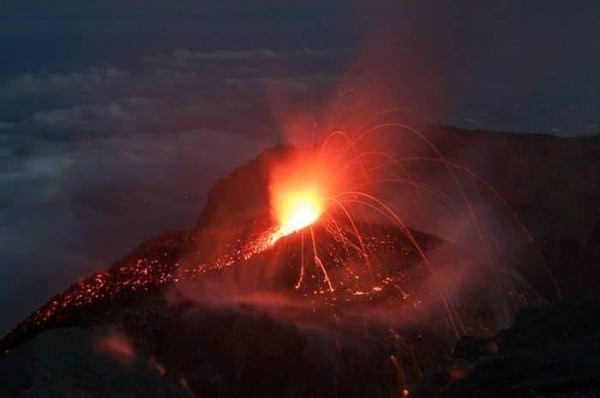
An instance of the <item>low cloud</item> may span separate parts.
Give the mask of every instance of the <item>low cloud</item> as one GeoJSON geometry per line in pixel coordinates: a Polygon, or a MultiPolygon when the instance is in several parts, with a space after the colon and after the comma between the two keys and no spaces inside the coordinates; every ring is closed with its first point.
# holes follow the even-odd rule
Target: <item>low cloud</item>
{"type": "Polygon", "coordinates": [[[87,90],[109,85],[113,85],[121,83],[130,77],[130,72],[111,67],[104,69],[93,69],[83,72],[76,72],[65,74],[50,74],[37,76],[32,74],[24,74],[16,77],[11,80],[4,86],[0,92],[9,97],[16,97],[24,95],[31,95],[63,90],[69,91],[72,90],[87,90]]]}
{"type": "MultiPolygon", "coordinates": [[[[0,330],[7,328],[61,289],[94,271],[104,269],[142,241],[167,230],[193,227],[203,207],[206,192],[217,179],[254,156],[265,146],[264,142],[245,138],[231,132],[208,130],[192,130],[173,134],[153,135],[114,136],[82,142],[32,143],[22,155],[0,157],[0,257],[4,260],[0,272],[0,291],[6,298],[20,290],[31,291],[27,302],[16,303],[11,313],[0,313],[0,330]],[[33,285],[41,279],[46,287],[42,290],[33,285]]],[[[22,144],[17,136],[10,140],[3,143],[14,152],[22,144]]]]}
{"type": "Polygon", "coordinates": [[[186,48],[177,48],[170,54],[147,57],[143,60],[147,63],[152,63],[163,62],[167,60],[180,65],[188,62],[225,61],[240,60],[250,61],[254,60],[258,61],[263,60],[280,60],[297,56],[308,57],[326,56],[343,50],[335,49],[301,48],[293,50],[281,51],[268,48],[240,49],[235,50],[227,49],[221,49],[209,51],[196,51],[186,48]]]}
{"type": "Polygon", "coordinates": [[[229,50],[223,49],[207,52],[194,52],[184,48],[181,48],[174,50],[172,54],[175,59],[183,61],[190,60],[200,60],[204,61],[217,60],[243,59],[252,58],[277,58],[281,56],[281,54],[271,49],[261,48],[246,50],[229,50]]]}

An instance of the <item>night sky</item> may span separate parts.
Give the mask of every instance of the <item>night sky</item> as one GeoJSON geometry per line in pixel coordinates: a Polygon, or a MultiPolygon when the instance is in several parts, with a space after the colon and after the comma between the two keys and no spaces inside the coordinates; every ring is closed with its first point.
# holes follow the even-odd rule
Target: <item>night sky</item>
{"type": "Polygon", "coordinates": [[[230,169],[241,164],[272,142],[273,131],[279,127],[273,104],[273,87],[301,112],[315,111],[330,98],[351,66],[362,61],[394,77],[399,99],[406,107],[424,112],[438,122],[461,126],[520,132],[543,132],[564,136],[593,135],[600,131],[600,1],[398,1],[369,6],[362,2],[304,1],[262,1],[260,6],[249,6],[247,1],[178,1],[176,5],[155,1],[52,2],[0,0],[0,298],[0,333],[42,302],[74,280],[106,267],[144,239],[168,229],[188,227],[195,223],[211,184],[230,169]]]}

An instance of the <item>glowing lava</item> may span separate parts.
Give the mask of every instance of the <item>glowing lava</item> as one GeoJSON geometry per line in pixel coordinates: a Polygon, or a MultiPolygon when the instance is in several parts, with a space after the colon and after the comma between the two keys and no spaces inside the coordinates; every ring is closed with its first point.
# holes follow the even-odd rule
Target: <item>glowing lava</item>
{"type": "Polygon", "coordinates": [[[297,151],[284,162],[277,165],[270,171],[269,181],[270,207],[272,220],[276,222],[276,228],[269,238],[269,243],[273,244],[281,238],[309,227],[319,220],[323,216],[330,201],[331,193],[336,186],[333,176],[332,167],[324,162],[324,158],[320,157],[318,152],[308,150],[306,151],[297,151]]]}
{"type": "Polygon", "coordinates": [[[274,243],[282,237],[298,231],[311,225],[319,219],[324,209],[324,200],[322,195],[316,187],[312,186],[309,186],[296,189],[284,190],[278,193],[275,197],[275,203],[273,203],[274,214],[280,227],[274,233],[271,238],[271,243],[274,243]]]}

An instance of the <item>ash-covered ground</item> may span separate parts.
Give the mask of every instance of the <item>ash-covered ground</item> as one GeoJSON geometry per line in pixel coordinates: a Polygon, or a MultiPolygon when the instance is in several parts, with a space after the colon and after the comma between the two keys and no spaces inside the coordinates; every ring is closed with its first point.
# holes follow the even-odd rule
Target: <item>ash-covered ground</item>
{"type": "MultiPolygon", "coordinates": [[[[600,205],[600,142],[597,138],[576,139],[439,129],[429,132],[448,160],[459,161],[498,190],[509,206],[531,230],[562,295],[562,304],[528,240],[490,215],[508,211],[504,205],[482,199],[475,201],[485,230],[497,229],[499,237],[490,241],[506,267],[492,268],[469,242],[469,233],[452,241],[442,232],[462,226],[450,217],[427,229],[438,212],[414,218],[413,242],[399,228],[364,222],[357,224],[373,258],[374,269],[358,266],[366,260],[331,237],[318,241],[328,255],[322,258],[337,289],[330,293],[300,232],[280,240],[271,248],[249,257],[244,255],[243,244],[268,229],[268,172],[275,163],[284,161],[290,150],[282,148],[268,150],[218,183],[210,193],[206,206],[194,230],[168,232],[146,242],[114,265],[58,294],[1,340],[0,389],[5,396],[206,396],[489,396],[591,396],[599,390],[597,370],[600,358],[597,292],[600,286],[596,260],[600,250],[598,210],[600,205]],[[418,247],[436,261],[435,277],[419,256],[418,247]],[[301,264],[308,270],[301,288],[296,287],[301,264]]],[[[413,166],[410,172],[433,186],[441,171],[431,163],[413,166]]],[[[467,196],[477,198],[485,196],[479,184],[464,185],[467,196]]],[[[416,204],[397,198],[397,203],[419,213],[416,204]]]]}

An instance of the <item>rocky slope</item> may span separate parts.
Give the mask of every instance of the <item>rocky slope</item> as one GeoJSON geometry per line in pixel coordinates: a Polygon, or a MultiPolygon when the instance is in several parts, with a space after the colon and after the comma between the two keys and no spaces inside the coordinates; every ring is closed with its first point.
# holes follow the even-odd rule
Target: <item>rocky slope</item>
{"type": "Polygon", "coordinates": [[[492,355],[469,355],[466,347],[473,346],[473,342],[462,345],[462,350],[457,350],[456,356],[464,361],[475,361],[467,377],[457,381],[440,395],[447,398],[462,397],[596,397],[600,392],[600,302],[596,300],[565,303],[541,309],[524,311],[517,316],[514,326],[499,333],[493,340],[498,349],[492,355]]]}

